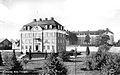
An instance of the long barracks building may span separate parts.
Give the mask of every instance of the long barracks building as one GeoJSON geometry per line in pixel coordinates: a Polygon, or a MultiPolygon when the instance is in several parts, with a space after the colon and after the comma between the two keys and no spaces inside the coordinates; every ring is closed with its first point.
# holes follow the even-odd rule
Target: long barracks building
{"type": "Polygon", "coordinates": [[[77,44],[83,46],[88,44],[85,42],[85,38],[88,33],[90,37],[90,41],[89,45],[94,46],[96,45],[96,41],[99,37],[99,35],[101,35],[105,34],[109,36],[110,38],[111,39],[107,42],[110,44],[113,44],[114,40],[114,33],[107,28],[105,29],[107,30],[103,30],[91,31],[87,30],[89,31],[74,31],[71,33],[75,33],[77,35],[78,39],[78,40],[77,44]]]}

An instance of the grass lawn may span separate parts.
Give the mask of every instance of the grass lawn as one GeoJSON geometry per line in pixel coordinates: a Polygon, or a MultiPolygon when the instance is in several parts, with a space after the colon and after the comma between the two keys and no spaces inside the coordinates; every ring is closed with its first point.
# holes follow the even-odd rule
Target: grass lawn
{"type": "MultiPolygon", "coordinates": [[[[100,72],[96,71],[87,71],[81,70],[81,68],[85,68],[85,63],[84,65],[85,57],[78,57],[76,60],[76,75],[101,75],[100,72]]],[[[42,59],[40,60],[33,60],[29,62],[26,66],[27,69],[34,69],[42,67],[44,63],[46,60],[42,59]]],[[[75,75],[75,62],[64,62],[65,65],[68,69],[68,75],[75,75]]],[[[74,60],[76,59],[71,59],[74,60]]]]}

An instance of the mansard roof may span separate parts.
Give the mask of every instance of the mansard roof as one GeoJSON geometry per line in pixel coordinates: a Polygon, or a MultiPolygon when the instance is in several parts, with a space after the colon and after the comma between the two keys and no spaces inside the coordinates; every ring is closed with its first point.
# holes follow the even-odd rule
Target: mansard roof
{"type": "Polygon", "coordinates": [[[88,31],[90,30],[86,31],[71,31],[77,35],[88,35],[86,34],[95,35],[99,35],[104,33],[108,33],[108,32],[112,34],[115,34],[107,28],[105,29],[107,30],[103,30],[93,31],[88,31]]]}
{"type": "Polygon", "coordinates": [[[46,17],[45,20],[43,20],[40,18],[41,19],[37,21],[35,18],[32,22],[31,22],[23,26],[21,30],[24,30],[24,27],[29,26],[30,27],[30,31],[34,26],[39,26],[43,29],[47,29],[44,27],[47,25],[52,25],[54,29],[55,27],[57,30],[58,26],[62,26],[63,27],[61,24],[54,20],[54,18],[51,18],[49,21],[46,17]]]}

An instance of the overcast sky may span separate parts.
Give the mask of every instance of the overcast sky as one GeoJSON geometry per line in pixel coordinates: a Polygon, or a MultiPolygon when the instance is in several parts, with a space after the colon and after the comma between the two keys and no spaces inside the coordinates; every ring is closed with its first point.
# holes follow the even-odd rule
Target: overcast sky
{"type": "Polygon", "coordinates": [[[65,28],[65,29],[73,31],[93,30],[104,29],[108,28],[113,32],[114,32],[115,37],[115,41],[118,41],[116,40],[120,39],[120,0],[0,0],[0,38],[7,38],[11,39],[11,38],[15,39],[20,37],[19,31],[22,27],[23,25],[28,23],[32,21],[35,18],[39,20],[39,18],[43,18],[43,19],[47,17],[47,18],[54,17],[56,21],[57,21],[66,27],[65,28]]]}

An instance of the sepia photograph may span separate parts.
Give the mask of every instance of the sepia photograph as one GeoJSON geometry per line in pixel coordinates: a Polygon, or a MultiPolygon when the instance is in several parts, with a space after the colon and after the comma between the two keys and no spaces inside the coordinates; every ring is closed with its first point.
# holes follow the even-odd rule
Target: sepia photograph
{"type": "Polygon", "coordinates": [[[120,24],[120,0],[0,0],[0,75],[120,75],[120,28],[119,30],[120,24]]]}

